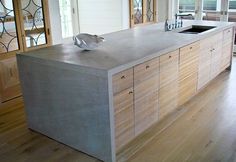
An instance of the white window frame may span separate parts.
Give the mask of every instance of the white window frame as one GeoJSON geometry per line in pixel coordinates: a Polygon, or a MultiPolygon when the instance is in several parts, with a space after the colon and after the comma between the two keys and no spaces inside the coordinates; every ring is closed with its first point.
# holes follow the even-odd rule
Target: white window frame
{"type": "Polygon", "coordinates": [[[72,24],[73,36],[71,37],[63,38],[63,43],[66,43],[71,41],[73,37],[74,36],[80,33],[79,24],[79,14],[78,5],[78,1],[76,0],[70,0],[71,7],[71,11],[72,21],[73,19],[72,24]]]}
{"type": "MultiPolygon", "coordinates": [[[[217,11],[223,12],[224,13],[221,17],[221,21],[228,21],[228,12],[232,10],[230,10],[228,9],[229,5],[229,0],[219,0],[221,1],[217,1],[217,11]]],[[[198,20],[202,20],[203,14],[203,0],[195,0],[195,15],[196,13],[195,19],[198,20]]],[[[174,14],[179,12],[179,0],[169,0],[169,9],[172,10],[167,13],[169,14],[168,17],[172,19],[174,14]]]]}

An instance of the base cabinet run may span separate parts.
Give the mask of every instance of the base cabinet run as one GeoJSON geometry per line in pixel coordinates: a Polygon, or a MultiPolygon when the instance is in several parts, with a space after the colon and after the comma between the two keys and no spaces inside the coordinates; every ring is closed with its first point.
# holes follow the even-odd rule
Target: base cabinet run
{"type": "Polygon", "coordinates": [[[231,65],[233,40],[233,28],[229,28],[210,37],[193,43],[179,49],[138,65],[132,68],[113,75],[113,99],[115,131],[115,138],[116,152],[120,151],[125,145],[152,125],[172,112],[179,106],[184,104],[208,83],[223,71],[231,65]]]}

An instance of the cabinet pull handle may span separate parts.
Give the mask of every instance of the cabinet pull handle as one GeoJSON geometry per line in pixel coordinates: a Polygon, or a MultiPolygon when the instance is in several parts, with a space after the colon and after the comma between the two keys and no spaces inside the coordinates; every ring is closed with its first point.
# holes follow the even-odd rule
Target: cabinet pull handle
{"type": "Polygon", "coordinates": [[[147,64],[146,69],[150,68],[149,64],[148,66],[147,64]]]}
{"type": "Polygon", "coordinates": [[[122,76],[121,79],[125,79],[125,76],[122,76]]]}
{"type": "Polygon", "coordinates": [[[169,58],[173,57],[171,56],[170,54],[169,58]]]}
{"type": "Polygon", "coordinates": [[[132,90],[131,92],[130,90],[129,94],[133,94],[132,90]]]}
{"type": "Polygon", "coordinates": [[[190,51],[192,48],[194,47],[190,47],[190,51]]]}

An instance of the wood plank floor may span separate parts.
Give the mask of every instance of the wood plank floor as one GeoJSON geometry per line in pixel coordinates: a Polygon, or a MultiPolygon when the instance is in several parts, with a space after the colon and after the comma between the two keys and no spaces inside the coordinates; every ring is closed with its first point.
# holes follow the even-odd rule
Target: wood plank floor
{"type": "MultiPolygon", "coordinates": [[[[234,58],[233,68],[231,72],[223,72],[200,93],[181,108],[185,112],[175,122],[160,133],[154,136],[150,142],[126,161],[131,162],[182,162],[186,161],[193,162],[236,162],[236,59],[234,58]]],[[[34,132],[27,129],[26,120],[24,112],[24,105],[21,97],[4,104],[0,105],[0,162],[99,162],[99,160],[89,156],[57,142],[42,135],[34,132]]]]}

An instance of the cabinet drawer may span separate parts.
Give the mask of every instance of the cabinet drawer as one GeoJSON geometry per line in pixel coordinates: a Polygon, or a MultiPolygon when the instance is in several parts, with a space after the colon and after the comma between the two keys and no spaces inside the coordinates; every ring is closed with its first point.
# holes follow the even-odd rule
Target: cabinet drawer
{"type": "Polygon", "coordinates": [[[179,50],[172,52],[164,55],[160,57],[160,88],[165,86],[172,82],[173,81],[177,80],[178,76],[179,58],[179,50]]]}
{"type": "MultiPolygon", "coordinates": [[[[180,48],[180,54],[181,54],[184,55],[185,55],[187,52],[190,56],[195,54],[197,50],[198,51],[200,47],[200,42],[196,42],[194,43],[193,43],[182,48],[180,48]]],[[[180,59],[183,59],[185,59],[183,57],[181,58],[181,55],[180,55],[180,59]]]]}
{"type": "Polygon", "coordinates": [[[114,110],[115,116],[114,114],[115,124],[115,133],[116,149],[118,150],[127,143],[134,138],[134,116],[133,97],[133,88],[129,88],[117,94],[113,97],[114,110]]]}
{"type": "Polygon", "coordinates": [[[156,58],[141,64],[134,67],[134,84],[136,85],[154,76],[159,75],[159,58],[160,57],[156,58]]]}
{"type": "Polygon", "coordinates": [[[233,37],[233,28],[229,28],[229,29],[224,30],[223,35],[223,40],[225,41],[227,39],[231,39],[232,41],[233,37]]]}
{"type": "Polygon", "coordinates": [[[113,78],[113,94],[119,93],[120,92],[128,88],[133,87],[133,68],[126,70],[114,75],[113,78]]]}

